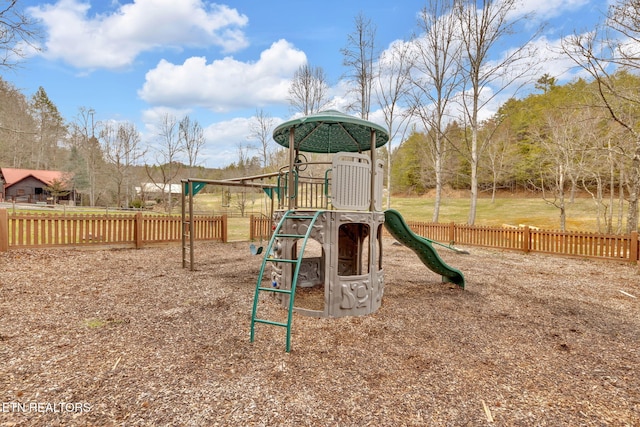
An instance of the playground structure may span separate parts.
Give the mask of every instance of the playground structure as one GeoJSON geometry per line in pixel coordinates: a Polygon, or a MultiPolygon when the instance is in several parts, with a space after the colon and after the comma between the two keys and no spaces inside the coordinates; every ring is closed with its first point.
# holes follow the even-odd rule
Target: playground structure
{"type": "Polygon", "coordinates": [[[413,234],[398,211],[382,211],[383,162],[376,158],[376,149],[387,143],[389,138],[385,129],[374,123],[347,115],[333,109],[285,122],[274,130],[273,137],[277,143],[289,149],[288,164],[275,173],[222,181],[183,181],[183,267],[193,264],[193,241],[189,246],[190,261],[186,260],[189,228],[194,222],[187,218],[187,197],[189,216],[193,210],[193,196],[206,184],[261,187],[271,199],[273,231],[267,247],[252,248],[252,253],[264,255],[256,285],[251,318],[251,341],[254,341],[256,323],[286,327],[286,352],[290,351],[292,312],[318,317],[358,316],[373,313],[381,306],[384,289],[383,248],[382,240],[383,226],[401,243],[411,248],[430,269],[441,275],[444,281],[455,283],[464,289],[464,278],[461,272],[445,264],[440,258],[429,240],[413,234]],[[262,293],[271,293],[287,311],[286,322],[263,319],[258,313],[262,293]],[[323,307],[318,309],[295,307],[296,288],[321,287],[324,297],[323,307]],[[331,162],[308,162],[303,152],[331,154],[331,162]],[[255,181],[265,179],[275,180],[274,185],[255,181]],[[266,278],[267,266],[272,267],[266,278]]]}

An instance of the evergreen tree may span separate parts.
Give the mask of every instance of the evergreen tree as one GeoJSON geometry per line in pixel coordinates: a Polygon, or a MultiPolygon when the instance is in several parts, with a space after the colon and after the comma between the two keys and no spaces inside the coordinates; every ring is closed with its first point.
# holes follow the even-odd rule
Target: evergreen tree
{"type": "Polygon", "coordinates": [[[67,130],[62,117],[54,103],[50,100],[46,92],[42,86],[37,91],[33,96],[30,103],[31,113],[35,123],[36,129],[36,137],[30,151],[30,166],[35,169],[53,169],[61,166],[61,161],[60,154],[62,143],[66,135],[67,130]]]}

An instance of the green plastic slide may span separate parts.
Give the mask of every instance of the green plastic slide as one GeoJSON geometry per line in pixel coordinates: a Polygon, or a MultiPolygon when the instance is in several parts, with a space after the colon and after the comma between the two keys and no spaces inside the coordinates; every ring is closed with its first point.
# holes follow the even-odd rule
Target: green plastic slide
{"type": "Polygon", "coordinates": [[[416,234],[410,229],[399,212],[395,210],[391,209],[385,211],[385,226],[392,236],[402,244],[412,249],[429,269],[442,276],[444,282],[450,282],[455,284],[464,289],[465,283],[462,272],[446,264],[439,256],[437,252],[432,245],[432,241],[416,234]]]}

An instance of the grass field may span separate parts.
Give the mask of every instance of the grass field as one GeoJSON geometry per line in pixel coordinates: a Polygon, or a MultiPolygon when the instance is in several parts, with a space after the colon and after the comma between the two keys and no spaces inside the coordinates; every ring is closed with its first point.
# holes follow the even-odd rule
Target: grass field
{"type": "MultiPolygon", "coordinates": [[[[540,197],[501,197],[492,202],[490,198],[479,198],[477,208],[475,225],[495,226],[524,224],[541,228],[555,230],[560,229],[560,210],[540,197]]],[[[574,203],[566,203],[566,230],[598,232],[597,213],[594,201],[590,198],[582,197],[575,199],[574,203]]],[[[400,211],[407,220],[431,222],[434,208],[434,198],[408,198],[394,197],[391,201],[391,207],[400,211]]],[[[439,222],[445,222],[466,223],[468,218],[470,202],[467,198],[458,197],[443,199],[440,210],[439,222]]],[[[614,227],[616,223],[616,209],[614,209],[614,227]]]]}

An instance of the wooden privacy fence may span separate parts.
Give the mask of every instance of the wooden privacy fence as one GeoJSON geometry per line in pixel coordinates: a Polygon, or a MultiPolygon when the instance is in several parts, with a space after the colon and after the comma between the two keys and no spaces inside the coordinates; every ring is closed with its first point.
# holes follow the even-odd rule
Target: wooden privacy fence
{"type": "MultiPolygon", "coordinates": [[[[177,217],[156,215],[144,215],[140,212],[133,214],[68,214],[46,213],[17,213],[9,214],[6,209],[0,209],[0,251],[21,248],[69,246],[106,245],[128,246],[140,248],[146,245],[181,241],[183,226],[181,218],[177,217]]],[[[196,216],[194,220],[194,240],[206,240],[227,241],[227,216],[196,216]]]]}
{"type": "MultiPolygon", "coordinates": [[[[629,235],[620,235],[580,232],[566,232],[547,230],[542,230],[526,226],[522,227],[494,227],[461,225],[453,223],[445,224],[408,221],[409,227],[417,234],[435,241],[465,245],[544,253],[567,256],[583,257],[635,262],[639,261],[640,246],[638,233],[634,232],[629,235]]],[[[256,240],[271,233],[272,222],[269,218],[251,216],[250,238],[256,240]]]]}
{"type": "MultiPolygon", "coordinates": [[[[23,248],[65,246],[114,245],[139,248],[149,244],[180,242],[183,226],[181,218],[168,216],[135,214],[105,214],[89,215],[85,214],[29,213],[10,213],[5,209],[0,209],[0,251],[23,248]]],[[[409,221],[408,225],[417,234],[436,241],[456,244],[562,255],[635,262],[640,261],[640,245],[638,233],[634,232],[628,235],[541,230],[528,227],[510,228],[431,223],[409,221]]],[[[194,239],[227,242],[227,216],[217,216],[195,216],[194,221],[194,239]]],[[[261,216],[252,216],[250,223],[251,240],[262,239],[267,240],[271,234],[273,225],[271,219],[261,216]]]]}
{"type": "Polygon", "coordinates": [[[542,230],[526,226],[509,228],[460,225],[452,223],[446,224],[415,222],[411,221],[407,223],[415,233],[433,240],[461,245],[479,246],[559,255],[635,262],[639,262],[640,248],[638,232],[633,232],[629,235],[621,235],[580,232],[567,232],[548,230],[542,230]]]}
{"type": "Polygon", "coordinates": [[[263,215],[258,216],[254,215],[250,215],[250,240],[267,240],[267,241],[271,238],[272,230],[274,226],[273,220],[263,215]]]}

